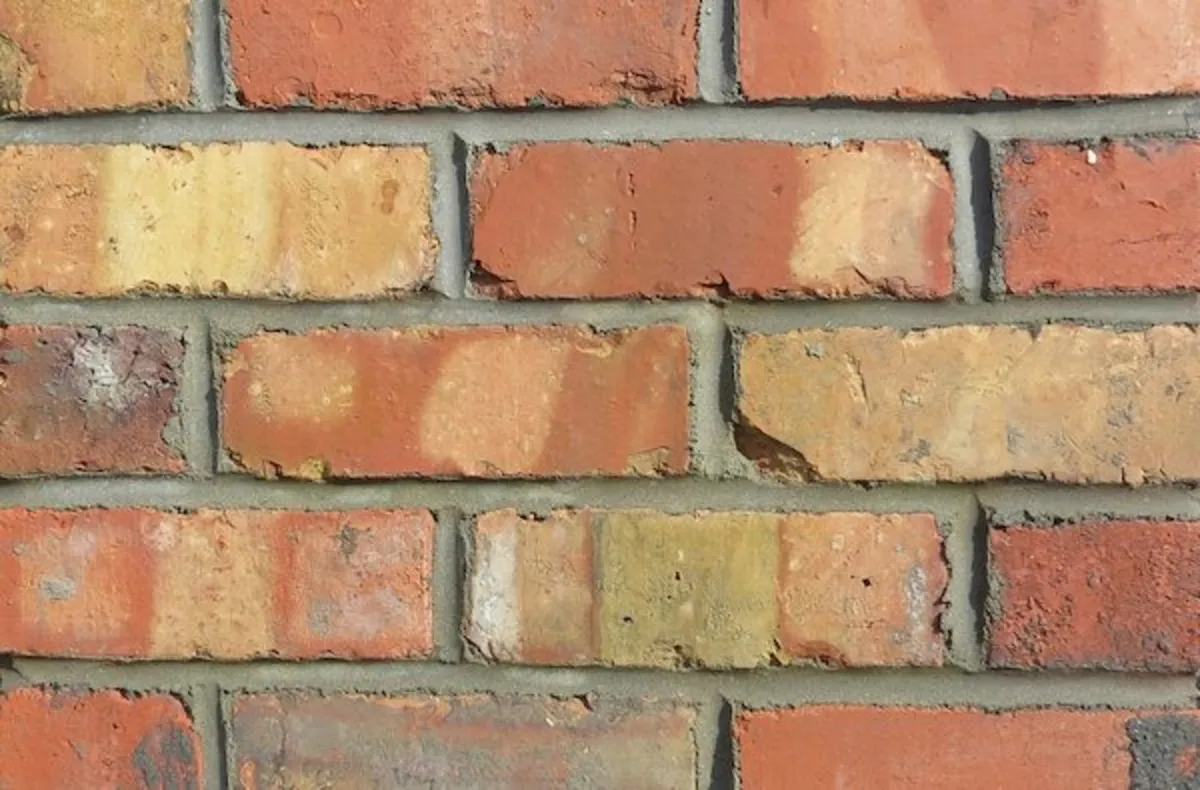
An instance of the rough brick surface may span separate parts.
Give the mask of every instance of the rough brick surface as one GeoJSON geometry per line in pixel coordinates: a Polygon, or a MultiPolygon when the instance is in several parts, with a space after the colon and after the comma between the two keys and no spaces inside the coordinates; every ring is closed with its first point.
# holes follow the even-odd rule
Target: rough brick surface
{"type": "Polygon", "coordinates": [[[1193,92],[1200,89],[1200,65],[1194,56],[1193,39],[1200,31],[1200,6],[1195,3],[1130,3],[1125,0],[1047,0],[1019,3],[990,0],[950,3],[934,0],[897,0],[884,5],[866,0],[808,0],[801,2],[746,0],[738,5],[740,76],[744,95],[753,100],[839,96],[861,99],[915,99],[1031,97],[1126,96],[1193,92]]]}
{"type": "Polygon", "coordinates": [[[403,787],[612,789],[674,790],[694,786],[693,714],[686,708],[593,700],[473,696],[441,697],[421,696],[397,697],[259,695],[236,698],[233,704],[231,773],[239,790],[281,787],[403,787]]]}
{"type": "Polygon", "coordinates": [[[34,655],[151,659],[284,657],[395,658],[424,655],[431,651],[432,516],[423,511],[316,513],[257,511],[204,511],[189,515],[140,510],[30,511],[0,509],[0,652],[34,655]]]}
{"type": "Polygon", "coordinates": [[[688,346],[684,330],[672,326],[656,326],[602,333],[579,327],[496,328],[420,328],[376,331],[323,330],[297,336],[269,332],[242,340],[227,356],[224,372],[223,429],[227,452],[239,467],[257,475],[315,478],[361,478],[403,476],[515,477],[677,475],[688,466],[688,346]]]}
{"type": "Polygon", "coordinates": [[[1200,523],[1101,522],[1046,528],[1015,526],[991,530],[990,553],[993,576],[990,631],[990,664],[1004,667],[1101,667],[1118,669],[1193,672],[1200,668],[1200,523]]]}
{"type": "Polygon", "coordinates": [[[154,106],[176,106],[186,103],[190,97],[189,8],[188,0],[108,0],[104,2],[81,2],[77,0],[6,0],[0,7],[0,113],[40,113],[154,106]]]}
{"type": "Polygon", "coordinates": [[[972,709],[929,709],[852,706],[816,706],[776,711],[744,711],[736,718],[735,736],[740,754],[740,787],[744,790],[781,790],[795,787],[795,776],[804,775],[806,787],[944,790],[978,787],[1012,790],[1043,787],[1059,790],[1116,790],[1187,787],[1199,777],[1187,758],[1200,741],[1175,738],[1169,725],[1181,721],[1195,728],[1195,714],[1146,711],[1023,710],[995,713],[972,709]],[[1170,778],[1167,784],[1130,784],[1132,766],[1137,763],[1133,776],[1170,778]]]}
{"type": "Polygon", "coordinates": [[[749,335],[743,342],[739,364],[739,445],[764,471],[790,479],[944,481],[1026,478],[1078,483],[1130,483],[1200,479],[1200,430],[1191,417],[1200,406],[1200,339],[1189,326],[1163,326],[1128,332],[1062,324],[1044,326],[1036,335],[1026,328],[1003,326],[962,326],[903,332],[892,329],[801,330],[779,335],[749,335]]]}
{"type": "Polygon", "coordinates": [[[545,519],[522,518],[512,510],[481,515],[475,528],[465,632],[468,641],[482,658],[515,663],[679,667],[748,667],[808,660],[847,666],[939,665],[943,646],[936,624],[947,579],[937,527],[931,516],[880,516],[845,513],[821,515],[749,513],[670,515],[648,511],[556,511],[545,519]]]}
{"type": "Polygon", "coordinates": [[[1039,292],[1171,290],[1200,288],[1200,239],[1195,220],[1200,213],[1200,145],[1194,142],[1140,140],[1087,147],[1021,142],[1006,152],[1000,166],[998,183],[1004,275],[1009,291],[1022,294],[1039,292]]]}
{"type": "Polygon", "coordinates": [[[566,0],[549,4],[505,0],[485,6],[474,2],[421,0],[399,4],[345,3],[338,0],[230,0],[227,6],[234,78],[243,101],[256,107],[310,103],[319,107],[382,107],[398,105],[516,106],[553,104],[596,105],[625,100],[640,103],[674,102],[693,97],[696,87],[696,27],[699,9],[697,0],[651,0],[634,4],[611,0],[566,0]]]}
{"type": "Polygon", "coordinates": [[[137,291],[321,298],[361,298],[411,290],[430,276],[435,250],[430,224],[430,177],[428,157],[422,149],[360,146],[306,149],[278,142],[165,148],[137,146],[24,146],[0,149],[0,284],[12,290],[104,297],[137,291]]]}
{"type": "Polygon", "coordinates": [[[168,473],[182,471],[186,465],[172,440],[183,349],[178,333],[132,327],[103,330],[84,328],[13,326],[0,329],[0,476],[76,473],[168,473]]]}
{"type": "Polygon", "coordinates": [[[27,688],[0,694],[0,787],[63,790],[70,788],[119,788],[131,790],[196,790],[204,786],[200,740],[179,700],[166,696],[129,696],[113,691],[78,693],[27,688]]]}
{"type": "Polygon", "coordinates": [[[829,148],[753,142],[685,141],[608,147],[575,142],[519,146],[502,153],[485,154],[475,169],[472,199],[476,284],[483,292],[508,297],[579,298],[639,295],[677,297],[702,295],[847,297],[884,294],[912,298],[945,297],[951,290],[952,187],[947,167],[918,144],[883,142],[829,148]]]}

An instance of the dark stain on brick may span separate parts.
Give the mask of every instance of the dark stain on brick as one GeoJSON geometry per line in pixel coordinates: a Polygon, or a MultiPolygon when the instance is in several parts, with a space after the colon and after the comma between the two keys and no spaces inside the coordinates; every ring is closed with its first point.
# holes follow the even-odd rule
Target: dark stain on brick
{"type": "Polygon", "coordinates": [[[133,754],[132,760],[148,790],[199,790],[199,779],[197,773],[198,762],[195,747],[187,731],[175,724],[168,724],[152,730],[140,741],[133,754]]]}
{"type": "Polygon", "coordinates": [[[1190,717],[1165,715],[1132,720],[1127,726],[1127,733],[1131,743],[1132,762],[1130,790],[1200,790],[1200,720],[1190,717]]]}

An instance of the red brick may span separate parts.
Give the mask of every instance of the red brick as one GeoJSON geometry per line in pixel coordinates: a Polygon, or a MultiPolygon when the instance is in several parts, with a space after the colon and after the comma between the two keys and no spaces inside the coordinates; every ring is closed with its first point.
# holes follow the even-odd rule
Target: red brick
{"type": "Polygon", "coordinates": [[[183,705],[175,698],[157,695],[133,696],[113,691],[82,693],[26,688],[0,694],[0,787],[18,789],[121,788],[131,790],[198,790],[204,783],[200,741],[183,705]]]}
{"type": "Polygon", "coordinates": [[[1089,146],[1021,142],[1007,151],[1000,166],[998,187],[1004,272],[1008,291],[1016,293],[1091,291],[1164,291],[1200,288],[1200,237],[1194,223],[1200,212],[1200,144],[1194,142],[1141,140],[1089,146]]]}
{"type": "Polygon", "coordinates": [[[518,146],[503,153],[484,154],[473,177],[474,251],[478,285],[483,292],[513,298],[598,298],[636,295],[678,297],[724,294],[759,297],[891,295],[913,299],[946,296],[951,290],[952,187],[948,170],[935,156],[913,142],[880,142],[831,147],[749,142],[679,141],[656,145],[604,146],[570,143],[518,146]]]}
{"type": "Polygon", "coordinates": [[[412,0],[399,4],[347,3],[336,0],[229,0],[227,6],[233,75],[241,97],[250,106],[280,106],[307,102],[319,107],[372,108],[403,105],[512,106],[552,104],[599,105],[623,100],[653,104],[682,101],[695,95],[698,0],[649,0],[632,4],[618,0],[568,0],[547,5],[523,0],[503,0],[487,5],[465,1],[412,0]]]}
{"type": "Polygon", "coordinates": [[[169,473],[182,471],[186,465],[173,440],[176,431],[176,397],[181,376],[183,345],[176,332],[131,327],[103,330],[87,328],[13,326],[0,328],[0,459],[0,477],[74,473],[169,473]]]}
{"type": "Polygon", "coordinates": [[[1131,3],[1125,0],[1042,0],[1038,2],[898,0],[882,4],[868,0],[806,0],[791,2],[745,0],[738,4],[740,75],[744,95],[755,100],[840,96],[861,99],[902,99],[931,100],[944,98],[1130,96],[1200,91],[1200,64],[1194,56],[1193,38],[1200,34],[1200,5],[1189,3],[1131,3]]]}
{"type": "Polygon", "coordinates": [[[401,476],[507,477],[677,475],[687,470],[689,381],[686,333],[676,326],[657,326],[604,332],[578,327],[526,327],[415,328],[400,330],[318,330],[299,336],[271,332],[246,338],[226,355],[223,394],[223,432],[228,455],[239,468],[257,475],[314,478],[371,478],[401,476]]]}
{"type": "Polygon", "coordinates": [[[430,584],[434,520],[427,511],[368,511],[317,513],[258,511],[202,511],[189,515],[143,510],[32,511],[0,509],[0,652],[34,655],[133,659],[247,658],[399,658],[428,655],[432,649],[430,584]]]}
{"type": "Polygon", "coordinates": [[[1004,527],[991,530],[990,549],[993,575],[989,659],[992,666],[1024,668],[1045,667],[1095,667],[1194,673],[1200,666],[1200,523],[1158,523],[1133,521],[1089,523],[1054,527],[1004,527]]]}
{"type": "Polygon", "coordinates": [[[121,108],[179,106],[187,103],[190,95],[189,4],[188,0],[106,0],[102,2],[80,2],[76,0],[5,0],[0,6],[0,114],[66,112],[121,108]]]}
{"type": "Polygon", "coordinates": [[[597,700],[470,696],[434,697],[304,696],[284,694],[241,696],[233,702],[231,771],[239,790],[263,790],[276,787],[383,787],[526,788],[674,790],[694,786],[693,714],[687,708],[597,700]]]}
{"type": "Polygon", "coordinates": [[[1200,776],[1185,758],[1200,742],[1200,722],[1193,711],[1021,710],[998,713],[966,708],[940,709],[852,706],[818,706],[776,711],[744,711],[737,716],[735,727],[742,790],[780,790],[797,787],[796,777],[804,776],[803,787],[854,790],[885,788],[893,790],[957,790],[968,787],[985,787],[991,790],[1027,790],[1032,787],[1059,790],[1136,790],[1191,786],[1200,776]]]}

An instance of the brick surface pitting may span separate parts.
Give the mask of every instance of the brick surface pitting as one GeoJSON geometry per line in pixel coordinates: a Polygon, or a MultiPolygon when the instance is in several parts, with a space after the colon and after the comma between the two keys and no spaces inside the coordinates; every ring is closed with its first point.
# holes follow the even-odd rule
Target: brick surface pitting
{"type": "Polygon", "coordinates": [[[634,4],[611,0],[571,0],[536,6],[520,0],[504,0],[485,6],[465,0],[442,2],[419,0],[400,5],[348,4],[335,0],[230,0],[227,7],[233,76],[242,100],[253,106],[284,106],[305,102],[321,107],[372,108],[411,105],[451,105],[465,107],[611,104],[620,101],[656,104],[692,99],[696,90],[696,27],[699,9],[697,0],[651,0],[634,4]]]}
{"type": "Polygon", "coordinates": [[[1048,527],[1015,526],[992,529],[990,537],[991,568],[993,573],[989,655],[992,666],[1026,668],[1098,668],[1193,672],[1200,666],[1200,524],[1110,521],[1048,527]]]}
{"type": "Polygon", "coordinates": [[[931,153],[912,142],[883,142],[833,147],[726,141],[672,141],[658,145],[604,146],[565,142],[521,147],[482,156],[473,175],[474,254],[479,290],[508,298],[600,298],[636,295],[678,297],[704,295],[853,297],[887,295],[905,298],[943,298],[951,289],[952,191],[948,169],[931,153]]]}
{"type": "Polygon", "coordinates": [[[1190,326],[1162,326],[1130,332],[1057,323],[1034,331],[1013,326],[960,326],[903,332],[892,329],[801,330],[779,335],[750,335],[743,341],[739,363],[740,446],[767,473],[788,479],[950,481],[1026,478],[1075,483],[1138,483],[1200,479],[1199,435],[1189,417],[1200,405],[1200,367],[1195,366],[1200,340],[1190,326]]]}
{"type": "Polygon", "coordinates": [[[224,368],[223,419],[225,447],[238,467],[258,475],[312,478],[449,477],[657,476],[683,474],[688,466],[688,346],[685,333],[678,327],[657,326],[601,333],[578,327],[525,327],[417,328],[405,330],[322,330],[303,335],[261,334],[244,340],[228,353],[224,368]]]}
{"type": "Polygon", "coordinates": [[[316,298],[364,298],[412,290],[431,276],[435,247],[430,226],[430,176],[428,158],[422,149],[356,146],[307,149],[273,142],[183,147],[174,149],[133,146],[21,146],[0,151],[0,284],[17,292],[39,291],[84,296],[112,296],[139,290],[217,295],[316,298]]]}
{"type": "Polygon", "coordinates": [[[557,511],[545,519],[523,518],[510,509],[480,516],[475,532],[465,636],[482,658],[515,663],[677,667],[749,667],[812,660],[839,666],[940,665],[944,654],[937,623],[947,579],[936,522],[929,516],[881,516],[847,513],[821,515],[750,513],[671,515],[649,511],[557,511]]]}
{"type": "Polygon", "coordinates": [[[693,712],[681,705],[491,695],[385,697],[266,694],[233,699],[231,775],[238,790],[285,786],[516,788],[520,787],[670,790],[694,786],[693,712]]]}
{"type": "Polygon", "coordinates": [[[178,332],[128,327],[105,329],[35,326],[0,326],[0,477],[80,473],[166,474],[184,471],[185,463],[176,445],[176,397],[180,385],[183,345],[178,332]]]}
{"type": "Polygon", "coordinates": [[[132,790],[197,790],[204,786],[201,743],[183,704],[178,699],[163,695],[130,695],[111,690],[91,693],[25,688],[0,693],[0,788],[128,788],[132,790]]]}
{"type": "Polygon", "coordinates": [[[33,511],[0,509],[0,651],[28,655],[161,659],[213,658],[225,660],[272,656],[286,658],[401,658],[427,655],[432,648],[430,587],[433,519],[424,511],[314,513],[257,511],[202,511],[191,515],[142,510],[33,511]]]}

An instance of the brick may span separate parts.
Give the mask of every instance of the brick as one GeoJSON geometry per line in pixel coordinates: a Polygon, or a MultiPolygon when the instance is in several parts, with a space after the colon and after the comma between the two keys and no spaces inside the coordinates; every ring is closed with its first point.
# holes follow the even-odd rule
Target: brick
{"type": "Polygon", "coordinates": [[[662,143],[613,146],[567,143],[517,146],[502,153],[483,154],[474,171],[472,197],[476,286],[482,293],[509,298],[595,298],[629,296],[845,297],[887,295],[913,299],[947,296],[951,288],[952,185],[946,166],[914,142],[881,142],[830,147],[751,142],[679,141],[662,143]]]}
{"type": "Polygon", "coordinates": [[[239,790],[257,790],[270,787],[445,787],[466,788],[535,787],[600,790],[630,788],[672,790],[694,787],[693,712],[682,707],[602,700],[488,696],[407,696],[401,697],[262,695],[236,697],[233,704],[231,772],[239,790]]]}
{"type": "Polygon", "coordinates": [[[795,777],[803,775],[806,787],[948,790],[971,787],[1017,790],[1040,787],[1062,790],[1146,790],[1191,787],[1200,779],[1196,762],[1189,758],[1200,745],[1200,728],[1195,712],[1042,709],[993,712],[967,708],[925,709],[900,707],[818,706],[786,710],[740,712],[735,722],[742,790],[771,790],[795,787],[795,777]]]}
{"type": "Polygon", "coordinates": [[[181,376],[183,345],[177,332],[130,327],[101,330],[91,328],[12,326],[0,327],[0,459],[0,477],[77,473],[163,474],[184,471],[185,464],[175,442],[177,408],[175,403],[181,376]]]}
{"type": "Polygon", "coordinates": [[[512,510],[486,513],[476,521],[464,635],[477,656],[485,660],[533,664],[727,668],[814,661],[841,666],[934,666],[942,664],[943,649],[937,623],[948,578],[936,521],[929,515],[718,513],[674,516],[650,511],[556,511],[544,519],[522,517],[512,510]]]}
{"type": "Polygon", "coordinates": [[[604,332],[578,327],[422,327],[399,330],[318,330],[301,336],[269,332],[244,339],[226,354],[222,397],[224,445],[234,466],[255,475],[308,478],[451,477],[646,476],[683,474],[688,466],[688,346],[683,329],[666,325],[604,332]]]}
{"type": "Polygon", "coordinates": [[[1008,291],[1016,293],[1099,291],[1165,291],[1200,288],[1200,235],[1196,234],[1194,218],[1200,213],[1200,145],[1194,142],[1139,140],[1086,147],[1028,142],[1017,143],[1004,153],[999,169],[998,195],[1004,275],[1008,291]]]}
{"type": "Polygon", "coordinates": [[[134,509],[54,511],[0,510],[0,645],[0,652],[30,655],[132,659],[367,658],[402,658],[428,655],[432,648],[430,575],[432,566],[433,520],[427,511],[370,511],[315,513],[264,511],[201,511],[190,515],[134,509]]]}
{"type": "Polygon", "coordinates": [[[73,0],[6,0],[0,8],[0,114],[49,113],[124,108],[182,106],[190,101],[189,10],[188,0],[112,0],[90,3],[73,0]]]}
{"type": "Polygon", "coordinates": [[[1052,0],[1016,4],[1000,0],[948,3],[931,0],[897,0],[884,6],[865,0],[814,0],[786,3],[746,0],[738,5],[740,78],[743,94],[752,100],[833,97],[873,100],[899,99],[920,100],[1023,97],[1052,98],[1190,93],[1200,89],[1200,65],[1194,57],[1192,39],[1200,33],[1200,6],[1188,3],[1130,3],[1123,0],[1052,0]]]}
{"type": "Polygon", "coordinates": [[[989,663],[994,666],[1017,668],[1054,667],[1195,672],[1200,665],[1200,524],[1111,521],[1048,527],[1010,526],[990,531],[991,586],[989,663]]]}
{"type": "Polygon", "coordinates": [[[738,437],[740,448],[768,474],[791,480],[969,481],[1010,478],[1043,479],[1071,483],[1140,483],[1200,479],[1199,432],[1190,427],[1200,403],[1200,340],[1190,326],[1161,326],[1142,331],[1122,331],[1055,323],[1037,331],[1011,326],[960,326],[904,332],[892,329],[801,330],[779,335],[750,334],[743,339],[739,364],[738,437]]]}
{"type": "Polygon", "coordinates": [[[411,105],[475,107],[608,104],[620,101],[653,104],[684,101],[695,96],[698,0],[648,0],[634,4],[613,0],[574,0],[548,5],[519,0],[504,0],[485,6],[474,2],[417,0],[399,6],[320,0],[229,0],[227,7],[233,74],[241,100],[251,106],[281,106],[302,103],[322,107],[376,108],[411,105]]]}
{"type": "Polygon", "coordinates": [[[80,693],[23,687],[0,695],[0,788],[127,788],[131,790],[197,790],[204,786],[200,740],[183,705],[177,699],[163,695],[136,696],[114,691],[80,693]]]}
{"type": "Polygon", "coordinates": [[[0,149],[0,285],[13,291],[108,297],[136,292],[335,299],[378,297],[412,290],[430,278],[436,249],[430,222],[430,168],[427,154],[421,148],[358,146],[311,149],[280,143],[244,143],[166,148],[138,146],[22,146],[0,149]]]}

